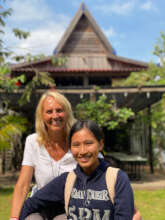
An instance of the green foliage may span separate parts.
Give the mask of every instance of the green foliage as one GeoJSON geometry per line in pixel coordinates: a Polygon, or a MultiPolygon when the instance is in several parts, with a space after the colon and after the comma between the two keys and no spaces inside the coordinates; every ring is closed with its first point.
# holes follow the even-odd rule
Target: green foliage
{"type": "Polygon", "coordinates": [[[101,127],[107,127],[107,129],[114,129],[118,127],[121,123],[126,123],[129,118],[132,117],[133,117],[134,114],[131,109],[125,108],[116,109],[114,100],[107,100],[107,96],[103,95],[99,97],[99,98],[96,102],[86,101],[86,100],[76,106],[76,117],[79,119],[90,119],[96,121],[99,125],[101,127]]]}
{"type": "MultiPolygon", "coordinates": [[[[5,19],[9,16],[11,15],[12,11],[12,9],[10,8],[8,9],[4,9],[0,3],[0,36],[1,36],[2,35],[6,33],[3,30],[3,29],[5,25],[5,19]]],[[[0,63],[3,62],[4,62],[4,58],[9,56],[12,53],[5,47],[4,46],[4,42],[1,37],[0,38],[0,63]]]]}
{"type": "Polygon", "coordinates": [[[151,62],[149,65],[149,66],[148,70],[137,72],[132,72],[128,78],[126,79],[115,83],[115,86],[136,86],[140,87],[143,86],[160,85],[165,85],[165,66],[160,67],[155,64],[151,62]]]}
{"type": "MultiPolygon", "coordinates": [[[[17,77],[10,77],[11,70],[10,69],[5,63],[5,57],[7,56],[11,56],[12,54],[14,60],[18,61],[29,62],[33,62],[38,61],[44,58],[45,56],[41,54],[41,55],[32,56],[29,52],[26,56],[13,56],[13,54],[8,48],[4,47],[4,43],[2,39],[0,37],[0,88],[5,90],[7,92],[12,92],[18,88],[16,84],[18,83],[16,82],[25,83],[26,79],[24,75],[21,75],[17,77]]],[[[34,74],[34,75],[31,81],[26,84],[25,89],[21,98],[19,101],[19,104],[22,105],[30,101],[30,98],[35,89],[43,85],[47,87],[55,87],[55,84],[53,78],[51,78],[50,74],[45,72],[40,72],[34,68],[33,70],[34,74]]],[[[3,28],[5,25],[5,19],[9,16],[11,15],[12,11],[11,9],[7,9],[5,10],[0,4],[0,34],[3,34],[3,28]]],[[[30,36],[29,32],[27,32],[17,29],[19,28],[15,28],[14,27],[13,32],[16,37],[20,39],[25,39],[30,36]]],[[[54,59],[53,57],[52,63],[54,63],[54,65],[61,66],[66,62],[66,58],[60,57],[62,58],[54,59]]]]}
{"type": "Polygon", "coordinates": [[[64,64],[65,66],[65,64],[67,60],[67,58],[65,57],[53,57],[51,61],[53,65],[60,67],[62,67],[64,64]]]}
{"type": "Polygon", "coordinates": [[[2,115],[4,116],[0,118],[0,150],[7,148],[9,148],[13,139],[13,137],[21,136],[24,131],[25,133],[26,129],[27,120],[26,118],[19,115],[13,115],[5,114],[7,115],[2,115]]]}
{"type": "Polygon", "coordinates": [[[157,41],[156,45],[155,45],[153,54],[159,57],[161,62],[163,65],[164,67],[165,62],[164,57],[165,59],[165,34],[162,32],[160,32],[160,37],[157,41]]]}
{"type": "Polygon", "coordinates": [[[45,58],[45,55],[41,54],[36,55],[32,55],[29,53],[28,52],[25,56],[19,55],[13,56],[12,59],[18,62],[21,62],[19,61],[24,62],[32,62],[39,61],[44,58],[45,58]]]}
{"type": "Polygon", "coordinates": [[[10,75],[10,71],[11,71],[8,65],[2,65],[4,66],[0,66],[0,88],[5,90],[7,92],[11,92],[15,89],[17,89],[17,85],[16,84],[19,80],[22,83],[26,82],[25,81],[25,76],[23,75],[21,75],[17,77],[11,78],[10,75]]]}
{"type": "MultiPolygon", "coordinates": [[[[0,6],[0,36],[5,34],[4,30],[3,29],[6,24],[6,19],[12,14],[12,10],[11,8],[5,9],[2,5],[1,3],[0,6]]],[[[0,37],[0,64],[5,62],[5,58],[10,56],[12,53],[7,46],[4,46],[4,40],[3,42],[2,37],[0,37]]],[[[25,39],[30,35],[29,32],[27,32],[17,29],[19,28],[15,28],[12,30],[14,35],[20,39],[25,39]]],[[[5,5],[4,3],[3,5],[5,5]]]]}
{"type": "Polygon", "coordinates": [[[161,65],[160,67],[152,62],[149,63],[149,68],[146,70],[138,72],[132,72],[130,76],[126,79],[119,82],[116,82],[115,86],[141,86],[160,85],[165,85],[165,35],[162,31],[160,34],[160,38],[157,41],[157,43],[154,48],[153,54],[155,55],[159,58],[161,65]]]}
{"type": "Polygon", "coordinates": [[[14,28],[13,31],[14,35],[20,39],[25,39],[30,36],[30,33],[28,32],[23,31],[17,28],[14,28]]]}
{"type": "Polygon", "coordinates": [[[55,88],[53,87],[55,87],[55,83],[53,78],[51,77],[49,73],[44,72],[40,72],[36,70],[35,69],[35,74],[30,82],[26,84],[24,91],[19,101],[20,106],[21,106],[27,103],[28,102],[30,102],[30,99],[33,92],[36,88],[41,86],[42,85],[49,87],[55,88]]]}
{"type": "MultiPolygon", "coordinates": [[[[3,89],[6,93],[13,92],[19,89],[17,83],[19,82],[24,84],[26,80],[25,76],[21,75],[16,77],[11,77],[11,70],[9,66],[5,62],[6,57],[11,56],[17,61],[23,60],[25,62],[34,62],[39,60],[43,58],[43,55],[31,56],[29,53],[25,56],[13,56],[13,53],[8,48],[4,46],[4,43],[1,36],[5,34],[3,30],[5,23],[6,18],[11,15],[12,11],[10,8],[6,10],[0,5],[0,89],[3,89]]],[[[8,104],[5,111],[0,119],[0,150],[8,148],[16,142],[13,141],[19,140],[23,132],[25,132],[26,128],[27,121],[24,117],[16,115],[9,115],[10,103],[6,100],[0,100],[8,104]]],[[[19,102],[22,105],[30,101],[31,96],[33,91],[41,85],[52,87],[55,86],[54,80],[50,76],[48,73],[40,72],[34,69],[35,74],[31,81],[27,83],[23,94],[19,102]]],[[[22,39],[26,39],[30,34],[21,30],[14,28],[13,33],[17,38],[22,39]]]]}
{"type": "Polygon", "coordinates": [[[160,149],[165,149],[165,96],[164,94],[161,100],[161,101],[155,104],[152,109],[152,123],[153,137],[154,145],[158,147],[160,149]]]}
{"type": "MultiPolygon", "coordinates": [[[[159,60],[161,65],[159,66],[157,65],[152,62],[149,63],[149,68],[146,70],[139,72],[134,72],[126,79],[120,82],[118,82],[114,85],[121,86],[139,86],[137,87],[146,86],[158,86],[165,85],[165,35],[162,31],[160,34],[160,38],[158,39],[156,44],[154,48],[153,54],[157,56],[159,60]]],[[[162,149],[165,149],[165,103],[165,97],[163,96],[162,100],[154,105],[152,107],[152,115],[151,119],[152,127],[152,134],[153,146],[155,147],[159,150],[159,154],[161,153],[162,149]]],[[[161,162],[158,157],[157,155],[157,159],[161,162]]],[[[143,117],[142,114],[141,117],[143,117]]]]}

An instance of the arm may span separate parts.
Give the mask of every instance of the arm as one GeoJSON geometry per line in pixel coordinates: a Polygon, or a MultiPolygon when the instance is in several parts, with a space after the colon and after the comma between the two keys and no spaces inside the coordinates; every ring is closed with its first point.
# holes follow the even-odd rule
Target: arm
{"type": "Polygon", "coordinates": [[[48,208],[53,205],[55,206],[56,202],[64,203],[64,188],[66,180],[67,174],[68,173],[65,173],[60,176],[54,179],[45,186],[35,193],[34,196],[31,197],[26,200],[21,211],[20,217],[19,220],[23,220],[29,215],[32,213],[40,212],[44,209],[48,208]]]}
{"type": "Polygon", "coordinates": [[[128,177],[124,172],[120,170],[118,174],[117,181],[115,187],[115,192],[114,209],[114,220],[132,220],[134,212],[134,200],[133,193],[128,177]]]}
{"type": "Polygon", "coordinates": [[[35,156],[34,146],[35,142],[35,141],[32,135],[31,135],[26,138],[24,153],[21,171],[19,177],[19,178],[16,184],[12,198],[11,209],[10,216],[13,217],[19,217],[20,212],[23,204],[28,192],[29,192],[29,189],[33,174],[34,170],[33,166],[34,168],[33,156],[35,156]]]}
{"type": "Polygon", "coordinates": [[[132,220],[142,220],[142,217],[140,211],[135,207],[134,211],[134,215],[132,220]]]}
{"type": "Polygon", "coordinates": [[[29,189],[33,173],[33,167],[29,166],[22,166],[19,178],[15,186],[14,192],[12,197],[11,208],[10,216],[12,217],[16,217],[18,218],[20,214],[21,209],[28,192],[29,192],[29,189]]]}

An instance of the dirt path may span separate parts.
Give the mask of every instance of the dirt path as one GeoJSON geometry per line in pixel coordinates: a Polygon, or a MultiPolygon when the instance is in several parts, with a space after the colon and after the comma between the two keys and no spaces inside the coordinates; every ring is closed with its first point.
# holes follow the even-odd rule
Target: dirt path
{"type": "Polygon", "coordinates": [[[0,187],[7,187],[14,186],[17,180],[19,173],[17,172],[15,173],[7,173],[4,175],[0,174],[0,187]]]}
{"type": "Polygon", "coordinates": [[[133,189],[138,190],[150,190],[165,189],[165,173],[161,173],[157,171],[156,170],[154,174],[151,174],[147,171],[142,174],[142,180],[138,181],[132,181],[131,184],[133,188],[133,189]]]}

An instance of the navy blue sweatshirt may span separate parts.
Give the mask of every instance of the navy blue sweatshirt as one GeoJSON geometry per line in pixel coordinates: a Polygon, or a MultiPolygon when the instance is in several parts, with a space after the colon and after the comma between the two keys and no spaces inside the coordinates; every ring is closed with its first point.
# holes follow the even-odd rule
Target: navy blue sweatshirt
{"type": "MultiPolygon", "coordinates": [[[[121,169],[118,173],[117,179],[115,187],[115,191],[114,206],[110,199],[106,184],[105,176],[106,170],[109,164],[103,160],[100,160],[100,164],[96,169],[90,176],[86,176],[78,164],[75,170],[77,177],[73,187],[69,203],[69,214],[67,217],[68,220],[98,220],[96,219],[105,220],[132,220],[133,215],[134,211],[134,201],[133,194],[128,177],[121,169]]],[[[54,205],[54,209],[57,202],[64,204],[64,190],[66,179],[68,173],[65,173],[60,176],[54,179],[31,197],[25,201],[24,205],[21,212],[19,220],[24,220],[26,216],[32,213],[40,212],[44,209],[50,206],[54,205]]]]}

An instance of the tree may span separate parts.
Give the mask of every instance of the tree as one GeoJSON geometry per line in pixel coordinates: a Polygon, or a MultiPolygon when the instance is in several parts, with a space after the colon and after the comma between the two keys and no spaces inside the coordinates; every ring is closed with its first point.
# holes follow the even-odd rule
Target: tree
{"type": "Polygon", "coordinates": [[[23,132],[24,132],[28,129],[26,127],[27,123],[27,119],[24,117],[20,115],[16,114],[13,111],[13,114],[6,114],[0,115],[4,117],[1,117],[0,120],[0,150],[7,149],[5,148],[10,148],[11,144],[11,141],[15,138],[13,137],[21,136],[23,132]]]}
{"type": "Polygon", "coordinates": [[[23,146],[20,143],[23,134],[27,129],[27,125],[28,123],[26,118],[25,117],[10,110],[6,109],[1,115],[0,116],[0,150],[2,158],[2,172],[5,173],[6,169],[7,162],[6,159],[6,151],[7,149],[11,149],[12,158],[14,158],[13,163],[14,167],[17,168],[18,164],[19,163],[20,163],[22,156],[21,149],[19,149],[23,146]],[[6,114],[6,110],[9,112],[7,113],[6,114]],[[17,147],[17,149],[14,148],[17,147]],[[16,151],[16,155],[15,153],[16,151]]]}
{"type": "Polygon", "coordinates": [[[94,102],[87,100],[85,100],[81,103],[76,106],[76,117],[79,119],[90,119],[96,121],[99,125],[101,127],[105,127],[109,130],[114,129],[118,127],[122,124],[127,122],[128,120],[129,119],[134,116],[134,114],[131,109],[127,108],[119,108],[117,109],[115,105],[115,101],[113,100],[109,100],[108,101],[107,96],[103,95],[101,96],[99,96],[98,100],[94,102]]]}
{"type": "MultiPolygon", "coordinates": [[[[14,53],[6,46],[1,35],[5,35],[4,28],[6,21],[7,17],[11,15],[13,9],[5,9],[5,0],[0,3],[0,87],[6,94],[15,91],[19,89],[17,85],[19,81],[20,82],[25,84],[26,78],[23,74],[19,76],[15,77],[11,77],[11,73],[10,64],[6,62],[6,58],[13,57],[16,61],[20,61],[22,59],[25,61],[34,61],[43,57],[41,56],[36,56],[34,57],[28,54],[25,56],[14,56],[14,53]]],[[[0,151],[3,157],[3,173],[5,170],[5,155],[6,149],[13,148],[18,145],[21,139],[22,135],[27,129],[27,120],[25,117],[14,112],[11,116],[11,109],[9,101],[5,99],[1,96],[0,105],[0,109],[2,113],[0,116],[0,151]],[[2,107],[5,103],[6,107],[4,110],[2,107]]],[[[39,86],[42,85],[51,86],[55,86],[54,80],[53,80],[48,73],[42,73],[35,70],[32,80],[27,83],[25,89],[19,102],[21,106],[29,101],[33,91],[39,86]]],[[[13,30],[13,34],[20,39],[26,39],[30,34],[21,30],[14,28],[13,30]]],[[[17,147],[16,152],[17,158],[20,151],[18,150],[22,150],[17,147]]],[[[15,168],[18,166],[15,164],[15,168]]]]}
{"type": "MultiPolygon", "coordinates": [[[[153,54],[159,58],[160,64],[158,65],[152,62],[152,60],[149,64],[149,68],[147,70],[139,72],[132,72],[130,76],[125,80],[114,85],[127,86],[135,86],[142,87],[140,86],[161,85],[165,85],[165,34],[161,31],[160,36],[160,37],[155,44],[153,54]]],[[[152,132],[152,142],[154,143],[154,147],[158,149],[158,152],[156,160],[161,168],[164,166],[163,163],[162,159],[160,156],[163,149],[165,150],[165,103],[165,97],[164,94],[162,98],[159,102],[152,106],[151,112],[152,118],[151,116],[152,132]]]]}
{"type": "MultiPolygon", "coordinates": [[[[6,19],[12,14],[12,10],[11,8],[7,8],[6,10],[5,6],[5,0],[1,2],[0,7],[0,32],[1,36],[3,35],[5,34],[4,29],[4,28],[6,24],[6,19]]],[[[6,57],[7,57],[11,56],[13,52],[6,46],[5,45],[3,40],[2,37],[0,39],[0,66],[5,63],[5,61],[6,57]]],[[[17,28],[13,28],[13,30],[12,30],[14,35],[20,39],[26,39],[30,34],[31,33],[20,30],[17,28]]]]}
{"type": "Polygon", "coordinates": [[[153,54],[157,56],[160,62],[160,66],[156,64],[151,61],[149,64],[149,68],[146,70],[138,72],[132,72],[130,76],[126,79],[116,83],[115,85],[126,86],[137,86],[142,87],[140,86],[159,85],[165,85],[165,35],[162,31],[160,34],[160,38],[158,39],[156,45],[155,43],[153,54]]]}

